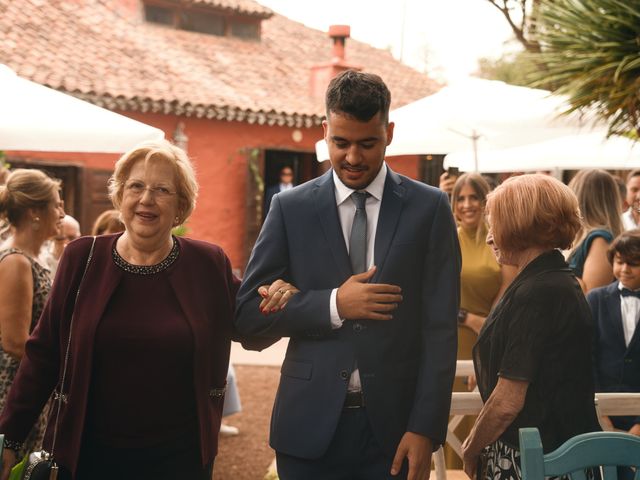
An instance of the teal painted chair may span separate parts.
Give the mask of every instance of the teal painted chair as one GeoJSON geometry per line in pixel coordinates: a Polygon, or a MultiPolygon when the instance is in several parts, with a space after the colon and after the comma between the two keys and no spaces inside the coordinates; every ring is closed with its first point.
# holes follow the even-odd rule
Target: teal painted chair
{"type": "Polygon", "coordinates": [[[537,428],[521,428],[519,432],[522,478],[526,480],[542,480],[546,477],[568,475],[574,480],[586,480],[585,469],[591,467],[602,467],[603,480],[618,480],[617,466],[636,467],[634,480],[640,480],[640,437],[629,434],[614,432],[595,432],[578,435],[568,440],[556,450],[544,455],[540,435],[537,428]]]}

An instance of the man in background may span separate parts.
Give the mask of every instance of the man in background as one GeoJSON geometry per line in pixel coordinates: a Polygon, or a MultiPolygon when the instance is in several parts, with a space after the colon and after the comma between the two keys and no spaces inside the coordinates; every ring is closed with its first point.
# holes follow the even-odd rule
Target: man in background
{"type": "Polygon", "coordinates": [[[627,175],[626,188],[626,203],[628,204],[628,208],[622,215],[623,227],[625,231],[637,228],[640,226],[640,168],[632,171],[627,175]]]}
{"type": "Polygon", "coordinates": [[[281,168],[279,175],[279,183],[271,186],[266,189],[265,197],[264,212],[265,218],[270,208],[273,196],[281,192],[289,190],[294,187],[293,180],[293,169],[289,166],[285,166],[281,168]]]}

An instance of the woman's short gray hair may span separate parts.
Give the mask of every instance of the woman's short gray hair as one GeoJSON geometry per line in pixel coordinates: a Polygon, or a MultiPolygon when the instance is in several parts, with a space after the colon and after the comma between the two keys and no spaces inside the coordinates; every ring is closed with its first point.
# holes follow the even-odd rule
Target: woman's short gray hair
{"type": "Polygon", "coordinates": [[[176,191],[179,201],[179,224],[185,223],[195,208],[198,191],[198,187],[193,166],[188,156],[184,150],[163,139],[158,141],[145,142],[140,144],[128,152],[122,155],[115,165],[115,170],[109,181],[109,195],[115,208],[119,211],[122,202],[124,185],[134,164],[141,159],[145,162],[163,160],[171,164],[175,172],[176,180],[176,191]]]}

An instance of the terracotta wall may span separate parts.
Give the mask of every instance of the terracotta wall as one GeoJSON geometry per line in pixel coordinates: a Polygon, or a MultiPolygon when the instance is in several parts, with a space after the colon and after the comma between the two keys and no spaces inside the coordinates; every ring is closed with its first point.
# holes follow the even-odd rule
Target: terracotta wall
{"type": "MultiPolygon", "coordinates": [[[[313,152],[316,141],[322,137],[322,128],[298,129],[287,127],[252,125],[243,123],[180,117],[169,115],[126,112],[128,116],[159,128],[165,132],[166,138],[172,139],[178,122],[184,122],[184,132],[188,138],[188,153],[194,161],[200,186],[200,193],[196,209],[188,224],[188,236],[213,242],[221,246],[228,254],[235,268],[244,270],[245,254],[245,231],[247,219],[246,198],[248,175],[247,150],[253,148],[313,152]]],[[[19,155],[24,157],[84,165],[91,168],[112,169],[119,155],[74,153],[6,152],[12,155],[19,155]]],[[[389,164],[395,171],[413,178],[418,178],[418,157],[396,157],[389,160],[389,164]]]]}

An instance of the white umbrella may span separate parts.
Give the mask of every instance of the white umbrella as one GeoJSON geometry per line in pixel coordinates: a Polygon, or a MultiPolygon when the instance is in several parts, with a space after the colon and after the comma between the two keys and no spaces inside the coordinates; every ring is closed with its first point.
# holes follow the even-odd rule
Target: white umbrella
{"type": "MultiPolygon", "coordinates": [[[[394,138],[387,150],[387,155],[444,154],[460,151],[468,151],[481,160],[483,151],[508,148],[591,131],[592,119],[582,118],[577,114],[565,116],[560,114],[569,107],[563,97],[551,95],[549,91],[510,85],[503,82],[469,78],[444,87],[436,93],[394,110],[390,114],[390,120],[395,122],[394,138]]],[[[321,149],[316,153],[325,154],[321,149]]],[[[603,126],[598,131],[604,132],[603,126]]]]}
{"type": "Polygon", "coordinates": [[[161,130],[102,108],[68,95],[17,76],[10,68],[0,64],[0,149],[7,150],[123,153],[142,141],[163,139],[164,134],[161,130]]]}
{"type": "MultiPolygon", "coordinates": [[[[572,135],[513,148],[483,152],[479,159],[478,170],[485,173],[491,173],[518,171],[546,171],[591,168],[624,169],[640,168],[640,145],[625,137],[612,137],[607,139],[601,134],[595,133],[580,135],[572,135]]],[[[470,152],[457,152],[446,156],[444,162],[445,167],[456,166],[462,171],[473,171],[475,167],[475,158],[470,152]]]]}

